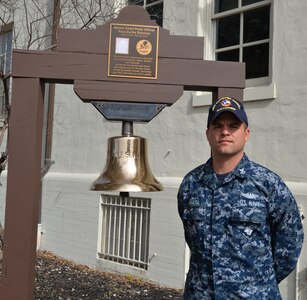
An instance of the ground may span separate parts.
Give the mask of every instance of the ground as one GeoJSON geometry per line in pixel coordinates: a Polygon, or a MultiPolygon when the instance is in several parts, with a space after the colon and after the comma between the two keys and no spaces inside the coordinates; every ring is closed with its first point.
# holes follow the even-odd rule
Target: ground
{"type": "Polygon", "coordinates": [[[103,272],[98,271],[83,265],[79,265],[66,259],[63,259],[49,252],[43,251],[39,251],[37,256],[36,269],[35,292],[35,299],[48,300],[53,300],[57,299],[70,300],[89,299],[87,300],[110,299],[131,299],[135,300],[144,299],[152,299],[156,300],[165,299],[182,299],[182,291],[160,286],[131,275],[121,275],[113,273],[103,272]]]}

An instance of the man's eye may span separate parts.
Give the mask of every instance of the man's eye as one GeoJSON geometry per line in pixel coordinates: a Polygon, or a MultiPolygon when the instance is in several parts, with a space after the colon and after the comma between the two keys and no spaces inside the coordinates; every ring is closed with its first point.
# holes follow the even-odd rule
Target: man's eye
{"type": "Polygon", "coordinates": [[[219,124],[213,124],[213,128],[218,129],[216,128],[220,128],[223,127],[219,124]]]}

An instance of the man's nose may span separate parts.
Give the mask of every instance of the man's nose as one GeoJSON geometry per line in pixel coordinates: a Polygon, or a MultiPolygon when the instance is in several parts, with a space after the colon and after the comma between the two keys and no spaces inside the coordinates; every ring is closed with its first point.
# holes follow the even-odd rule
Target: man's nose
{"type": "Polygon", "coordinates": [[[222,134],[227,135],[230,133],[229,128],[227,125],[223,125],[222,128],[222,134]]]}

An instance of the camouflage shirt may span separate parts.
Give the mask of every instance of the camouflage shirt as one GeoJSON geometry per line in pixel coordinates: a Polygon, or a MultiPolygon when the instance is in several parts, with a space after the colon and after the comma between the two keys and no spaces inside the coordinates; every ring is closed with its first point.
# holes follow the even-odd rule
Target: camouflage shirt
{"type": "Polygon", "coordinates": [[[294,197],[280,177],[269,170],[251,161],[244,155],[237,167],[223,179],[219,181],[212,167],[211,159],[206,163],[194,169],[186,175],[179,189],[178,196],[178,207],[180,216],[183,222],[186,241],[191,251],[190,266],[185,285],[184,299],[193,300],[211,299],[220,300],[247,299],[252,300],[276,300],[281,299],[278,283],[290,274],[295,267],[300,253],[303,241],[303,229],[299,211],[294,197]]]}

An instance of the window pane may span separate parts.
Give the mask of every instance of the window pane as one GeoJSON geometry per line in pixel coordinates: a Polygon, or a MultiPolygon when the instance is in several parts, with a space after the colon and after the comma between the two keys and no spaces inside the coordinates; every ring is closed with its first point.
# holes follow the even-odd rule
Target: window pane
{"type": "Polygon", "coordinates": [[[142,0],[129,0],[128,3],[130,5],[137,5],[144,6],[144,1],[142,0]]]}
{"type": "Polygon", "coordinates": [[[157,2],[161,2],[158,0],[147,0],[146,3],[146,5],[151,4],[157,2]]]}
{"type": "MultiPolygon", "coordinates": [[[[0,72],[4,73],[5,74],[9,73],[11,71],[12,39],[12,32],[10,31],[0,35],[0,72]]],[[[5,101],[5,97],[3,83],[2,81],[2,87],[0,90],[0,117],[2,118],[6,116],[5,101]]],[[[10,79],[6,80],[6,86],[9,90],[10,85],[10,79]]]]}
{"type": "Polygon", "coordinates": [[[235,15],[219,19],[217,22],[217,48],[221,48],[235,45],[239,44],[240,24],[240,16],[241,15],[237,14],[235,15]]]}
{"type": "Polygon", "coordinates": [[[5,73],[4,67],[5,65],[4,56],[0,56],[0,72],[5,73]]]}
{"type": "Polygon", "coordinates": [[[255,3],[265,1],[263,0],[242,0],[242,6],[244,6],[255,3]]]}
{"type": "Polygon", "coordinates": [[[6,43],[6,35],[4,34],[2,35],[0,35],[0,55],[5,53],[6,43]]]}
{"type": "Polygon", "coordinates": [[[162,27],[163,25],[163,2],[159,4],[153,6],[147,7],[147,10],[151,18],[151,19],[155,20],[158,25],[162,27]]]}
{"type": "MultiPolygon", "coordinates": [[[[159,2],[156,0],[147,0],[146,3],[146,5],[153,4],[154,5],[146,7],[146,9],[150,16],[152,20],[156,20],[155,21],[158,25],[162,27],[163,25],[163,1],[158,4],[154,4],[155,2],[159,2]]],[[[135,5],[144,6],[145,2],[144,0],[129,0],[128,3],[130,5],[135,5]]]]}
{"type": "Polygon", "coordinates": [[[239,49],[233,49],[235,50],[226,51],[218,53],[217,54],[217,60],[220,61],[239,61],[239,49]]]}
{"type": "Polygon", "coordinates": [[[9,53],[7,54],[4,68],[4,73],[9,73],[11,70],[11,52],[7,52],[9,53]]]}
{"type": "Polygon", "coordinates": [[[217,13],[233,9],[238,7],[238,0],[215,0],[215,13],[217,13]]]}
{"type": "Polygon", "coordinates": [[[269,43],[263,43],[265,44],[261,44],[254,46],[247,47],[243,48],[243,60],[246,64],[246,79],[248,79],[268,76],[269,72],[268,66],[269,64],[269,43]]]}
{"type": "Polygon", "coordinates": [[[9,32],[7,35],[7,52],[10,53],[12,52],[12,32],[9,32]]]}
{"type": "Polygon", "coordinates": [[[270,6],[266,6],[261,8],[245,12],[244,15],[244,29],[243,42],[245,43],[260,40],[269,38],[270,22],[270,6]]]}

